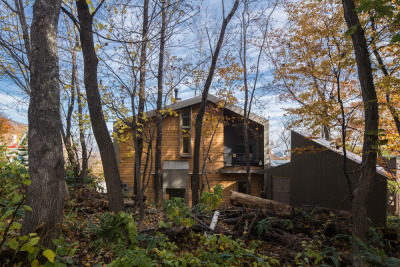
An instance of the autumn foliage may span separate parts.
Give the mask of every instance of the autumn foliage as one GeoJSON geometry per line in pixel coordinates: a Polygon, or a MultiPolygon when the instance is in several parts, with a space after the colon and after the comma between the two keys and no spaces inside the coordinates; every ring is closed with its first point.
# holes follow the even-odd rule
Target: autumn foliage
{"type": "Polygon", "coordinates": [[[6,134],[10,131],[11,127],[10,120],[6,117],[5,116],[0,114],[0,142],[3,142],[5,134],[6,134]]]}

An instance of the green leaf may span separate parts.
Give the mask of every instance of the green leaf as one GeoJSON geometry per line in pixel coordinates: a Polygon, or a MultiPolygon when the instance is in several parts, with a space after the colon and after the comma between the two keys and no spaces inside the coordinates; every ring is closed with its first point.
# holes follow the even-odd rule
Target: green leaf
{"type": "Polygon", "coordinates": [[[20,251],[27,251],[32,247],[34,246],[29,242],[28,242],[26,243],[21,247],[20,251]]]}
{"type": "Polygon", "coordinates": [[[24,184],[28,186],[31,184],[31,180],[27,179],[22,181],[23,183],[24,184]]]}
{"type": "Polygon", "coordinates": [[[36,238],[32,238],[29,242],[30,243],[34,246],[35,245],[39,242],[40,237],[34,237],[36,238]]]}
{"type": "Polygon", "coordinates": [[[23,197],[23,195],[22,194],[18,194],[16,195],[15,195],[12,201],[14,203],[16,203],[20,201],[23,197]]]}
{"type": "Polygon", "coordinates": [[[11,225],[10,230],[19,229],[21,229],[21,224],[17,222],[13,222],[12,227],[11,225]]]}
{"type": "Polygon", "coordinates": [[[49,261],[46,261],[44,266],[47,267],[54,267],[55,265],[56,264],[49,261]]]}
{"type": "Polygon", "coordinates": [[[335,266],[336,267],[340,266],[339,265],[339,262],[337,258],[337,257],[332,256],[330,257],[332,261],[335,266]]]}
{"type": "Polygon", "coordinates": [[[73,248],[73,250],[72,248],[68,254],[69,257],[72,257],[75,253],[77,249],[78,248],[73,248]]]}
{"type": "Polygon", "coordinates": [[[8,242],[9,247],[15,250],[17,250],[19,244],[17,240],[15,239],[13,239],[8,242]]]}
{"type": "Polygon", "coordinates": [[[33,245],[32,247],[27,250],[27,251],[30,255],[34,253],[35,249],[35,248],[33,245]]]}
{"type": "Polygon", "coordinates": [[[400,266],[400,259],[391,257],[389,258],[387,258],[384,262],[384,266],[391,267],[395,267],[400,266]]]}
{"type": "Polygon", "coordinates": [[[28,256],[28,261],[30,262],[37,257],[38,253],[39,253],[40,249],[39,247],[34,247],[34,250],[32,254],[31,252],[28,256]]]}
{"type": "Polygon", "coordinates": [[[379,256],[375,254],[370,252],[366,252],[364,255],[364,259],[365,259],[367,263],[375,265],[382,265],[382,260],[379,256]]]}
{"type": "Polygon", "coordinates": [[[39,261],[36,259],[34,259],[31,263],[31,267],[39,267],[39,261]]]}
{"type": "Polygon", "coordinates": [[[60,256],[65,256],[67,253],[67,251],[65,247],[60,246],[60,247],[57,248],[56,253],[60,256]]]}
{"type": "Polygon", "coordinates": [[[55,254],[52,250],[48,249],[43,252],[43,256],[45,256],[50,262],[54,263],[54,260],[55,254]]]}
{"type": "Polygon", "coordinates": [[[5,214],[0,218],[0,221],[3,221],[13,213],[13,210],[7,210],[5,214]]]}
{"type": "Polygon", "coordinates": [[[32,211],[32,208],[26,205],[23,205],[23,208],[28,211],[32,211]]]}
{"type": "Polygon", "coordinates": [[[29,237],[26,235],[25,236],[19,237],[19,240],[23,241],[27,241],[29,237]]]}

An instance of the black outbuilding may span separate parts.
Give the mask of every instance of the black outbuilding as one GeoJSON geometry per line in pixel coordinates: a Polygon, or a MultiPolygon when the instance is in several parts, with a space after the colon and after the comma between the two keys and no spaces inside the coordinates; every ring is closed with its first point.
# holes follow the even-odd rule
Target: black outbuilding
{"type": "MultiPolygon", "coordinates": [[[[267,169],[264,182],[265,190],[267,198],[289,204],[296,207],[315,206],[345,210],[349,210],[351,202],[349,196],[349,186],[344,173],[343,166],[344,158],[342,149],[335,148],[327,141],[321,139],[315,140],[309,138],[297,132],[292,131],[291,136],[291,162],[275,167],[267,169]]],[[[382,226],[386,224],[387,201],[387,176],[382,168],[377,167],[373,189],[368,198],[367,205],[367,210],[368,216],[376,226],[382,226]]],[[[361,157],[347,151],[347,168],[353,188],[354,189],[359,178],[361,157]]]]}

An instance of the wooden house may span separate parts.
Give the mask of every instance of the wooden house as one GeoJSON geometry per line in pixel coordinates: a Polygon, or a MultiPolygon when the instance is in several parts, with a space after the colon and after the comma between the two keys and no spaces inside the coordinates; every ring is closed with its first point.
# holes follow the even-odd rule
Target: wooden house
{"type": "MultiPolygon", "coordinates": [[[[224,188],[223,202],[229,202],[229,189],[245,193],[247,192],[246,179],[246,170],[244,153],[243,122],[243,110],[237,106],[229,105],[222,107],[221,100],[212,95],[208,95],[206,114],[203,130],[203,138],[200,153],[200,167],[202,180],[205,185],[205,191],[221,183],[224,188]],[[201,170],[204,162],[205,169],[201,170]],[[205,157],[209,148],[209,155],[205,157]]],[[[177,196],[185,198],[187,203],[191,203],[191,183],[193,167],[194,128],[195,120],[201,101],[201,96],[178,102],[166,107],[168,114],[163,121],[162,166],[162,188],[164,200],[177,196]]],[[[260,196],[263,189],[264,171],[269,163],[269,121],[251,113],[249,125],[249,144],[252,176],[251,191],[253,195],[260,196]]],[[[131,191],[134,185],[134,156],[133,143],[130,129],[123,130],[119,129],[119,140],[114,142],[119,162],[120,174],[123,186],[131,191]]],[[[153,137],[153,152],[149,159],[147,174],[144,183],[146,187],[145,195],[150,198],[154,198],[154,171],[155,137],[153,137]]],[[[147,113],[150,122],[145,130],[147,136],[154,130],[155,124],[151,122],[155,117],[155,112],[151,111],[147,113]]],[[[146,161],[146,143],[142,160],[142,173],[146,161]]]]}
{"type": "MultiPolygon", "coordinates": [[[[297,132],[292,131],[291,136],[291,162],[266,170],[267,174],[264,181],[267,198],[288,204],[297,207],[314,207],[318,206],[335,209],[350,210],[349,187],[343,169],[344,158],[342,150],[331,146],[330,142],[321,139],[315,140],[307,137],[297,132]]],[[[367,209],[368,217],[377,225],[385,225],[386,221],[387,201],[387,176],[382,167],[377,167],[373,189],[368,198],[367,205],[367,209]]],[[[347,151],[346,155],[347,167],[352,185],[354,190],[360,174],[361,157],[347,151]]]]}

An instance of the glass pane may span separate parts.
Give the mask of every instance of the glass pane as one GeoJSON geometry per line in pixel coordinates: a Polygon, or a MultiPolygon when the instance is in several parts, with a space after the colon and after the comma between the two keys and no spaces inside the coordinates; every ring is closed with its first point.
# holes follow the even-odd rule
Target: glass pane
{"type": "Polygon", "coordinates": [[[190,152],[190,138],[187,136],[183,137],[182,138],[182,153],[185,154],[189,154],[190,152]]]}
{"type": "Polygon", "coordinates": [[[186,111],[187,112],[183,112],[182,115],[182,128],[187,129],[190,127],[190,112],[186,111]]]}

